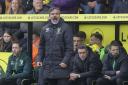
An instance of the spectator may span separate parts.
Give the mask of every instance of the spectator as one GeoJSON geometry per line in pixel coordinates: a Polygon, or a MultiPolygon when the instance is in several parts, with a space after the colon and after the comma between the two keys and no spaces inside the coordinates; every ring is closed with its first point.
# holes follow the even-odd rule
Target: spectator
{"type": "MultiPolygon", "coordinates": [[[[27,79],[31,77],[31,70],[32,72],[31,65],[31,61],[30,57],[26,56],[28,55],[22,52],[22,48],[18,42],[13,42],[12,47],[12,53],[13,53],[9,58],[7,67],[6,76],[6,77],[0,80],[0,85],[21,85],[21,83],[23,79],[27,79]]],[[[29,84],[23,84],[26,85],[31,85],[29,84]]]]}
{"type": "MultiPolygon", "coordinates": [[[[33,0],[33,9],[27,12],[27,14],[48,14],[49,8],[49,6],[45,5],[43,5],[43,1],[41,0],[33,0]]],[[[33,22],[33,31],[38,31],[36,32],[40,33],[41,29],[45,24],[45,22],[33,22]]]]}
{"type": "Polygon", "coordinates": [[[59,7],[61,11],[61,13],[66,14],[77,14],[78,12],[79,6],[80,4],[80,0],[52,0],[51,3],[51,7],[59,7]]]}
{"type": "Polygon", "coordinates": [[[75,56],[73,67],[73,71],[70,75],[70,80],[73,80],[75,83],[75,85],[92,85],[93,81],[97,79],[99,76],[100,75],[101,75],[102,64],[99,58],[91,51],[89,47],[85,47],[84,45],[80,45],[78,48],[78,55],[75,56]]]}
{"type": "Polygon", "coordinates": [[[124,81],[128,80],[128,73],[127,75],[128,70],[127,65],[128,67],[128,59],[124,53],[122,53],[119,51],[120,49],[119,43],[115,42],[111,42],[110,47],[109,53],[107,54],[103,63],[103,77],[98,79],[97,82],[97,84],[95,85],[123,85],[123,81],[124,81]]]}
{"type": "Polygon", "coordinates": [[[114,6],[112,12],[113,13],[128,13],[128,8],[127,10],[128,6],[128,0],[115,0],[114,6]]]}
{"type": "Polygon", "coordinates": [[[60,9],[55,7],[50,9],[49,19],[48,23],[44,26],[42,31],[41,34],[41,39],[39,47],[39,55],[38,59],[37,66],[42,66],[42,60],[43,62],[43,70],[42,68],[43,75],[40,75],[39,77],[41,80],[39,81],[42,81],[42,76],[43,76],[44,81],[47,81],[48,85],[67,85],[69,84],[68,80],[68,76],[70,72],[69,63],[70,59],[72,55],[73,49],[73,41],[72,43],[73,35],[72,30],[71,30],[69,25],[65,23],[63,19],[61,18],[60,17],[60,9]]]}
{"type": "Polygon", "coordinates": [[[33,9],[27,12],[29,14],[44,14],[48,13],[49,7],[47,5],[43,5],[43,1],[41,0],[33,0],[33,9]]]}
{"type": "Polygon", "coordinates": [[[22,0],[11,0],[11,7],[9,13],[10,14],[23,14],[22,6],[21,1],[22,0]]]}
{"type": "Polygon", "coordinates": [[[105,6],[106,8],[104,9],[108,9],[105,11],[108,13],[112,13],[113,8],[114,6],[115,0],[104,0],[106,1],[105,6]]]}
{"type": "Polygon", "coordinates": [[[79,34],[81,38],[82,43],[85,44],[86,37],[86,33],[83,31],[79,31],[79,34]]]}
{"type": "Polygon", "coordinates": [[[13,37],[12,33],[11,32],[7,30],[7,31],[4,32],[2,37],[3,37],[1,41],[0,42],[0,52],[11,52],[12,45],[13,37]]]}
{"type": "Polygon", "coordinates": [[[6,12],[6,14],[9,14],[10,13],[11,5],[11,0],[5,0],[6,12]]]}
{"type": "Polygon", "coordinates": [[[98,14],[102,13],[103,9],[101,8],[103,8],[103,4],[100,2],[103,0],[82,0],[81,3],[81,8],[84,12],[84,14],[98,14]]]}
{"type": "MultiPolygon", "coordinates": [[[[22,5],[21,4],[21,0],[11,0],[11,7],[9,13],[10,14],[23,14],[22,5]]],[[[5,22],[3,25],[4,29],[10,30],[11,32],[15,34],[15,33],[19,31],[20,27],[20,22],[5,22]]]]}

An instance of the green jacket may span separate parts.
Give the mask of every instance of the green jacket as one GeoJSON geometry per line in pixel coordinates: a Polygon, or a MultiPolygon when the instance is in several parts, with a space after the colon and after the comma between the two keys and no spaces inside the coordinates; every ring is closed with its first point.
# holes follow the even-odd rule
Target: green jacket
{"type": "Polygon", "coordinates": [[[29,78],[31,76],[32,70],[31,58],[28,56],[26,55],[28,54],[26,54],[22,52],[21,52],[19,56],[15,56],[11,55],[9,58],[8,63],[6,74],[6,78],[8,79],[13,78],[29,78]]]}

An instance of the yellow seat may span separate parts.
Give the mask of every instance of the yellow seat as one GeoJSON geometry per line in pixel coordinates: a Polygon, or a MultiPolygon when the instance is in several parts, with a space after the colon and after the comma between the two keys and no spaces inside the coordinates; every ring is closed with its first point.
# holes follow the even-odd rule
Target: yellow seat
{"type": "Polygon", "coordinates": [[[5,73],[6,73],[6,72],[8,61],[9,56],[13,53],[10,52],[0,52],[0,65],[5,73]]]}

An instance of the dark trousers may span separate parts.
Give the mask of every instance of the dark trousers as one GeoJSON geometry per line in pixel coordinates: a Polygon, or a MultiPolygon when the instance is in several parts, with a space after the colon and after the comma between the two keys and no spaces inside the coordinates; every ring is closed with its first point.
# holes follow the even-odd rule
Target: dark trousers
{"type": "Polygon", "coordinates": [[[103,78],[99,78],[98,80],[97,78],[96,85],[123,85],[123,82],[126,81],[128,80],[120,79],[119,78],[115,80],[110,80],[103,78]]]}
{"type": "Polygon", "coordinates": [[[0,79],[0,85],[21,85],[21,82],[23,82],[23,84],[24,85],[30,85],[31,81],[30,80],[24,81],[25,82],[21,81],[24,80],[19,78],[20,79],[8,79],[2,78],[4,79],[0,79]]]}
{"type": "Polygon", "coordinates": [[[46,79],[43,81],[48,81],[43,84],[45,85],[69,85],[69,80],[67,79],[46,79]]]}
{"type": "Polygon", "coordinates": [[[38,75],[37,73],[38,77],[38,85],[49,85],[45,82],[48,80],[43,79],[43,75],[42,77],[43,73],[43,67],[40,67],[38,70],[38,75]]]}
{"type": "Polygon", "coordinates": [[[38,81],[38,85],[69,85],[69,80],[65,78],[63,79],[45,79],[47,78],[44,79],[42,75],[43,75],[43,68],[41,66],[39,70],[38,81]]]}

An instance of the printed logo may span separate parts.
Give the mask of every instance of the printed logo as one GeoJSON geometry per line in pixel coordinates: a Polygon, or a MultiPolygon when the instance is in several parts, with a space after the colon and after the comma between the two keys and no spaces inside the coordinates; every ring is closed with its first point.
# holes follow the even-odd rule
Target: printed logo
{"type": "Polygon", "coordinates": [[[20,64],[22,67],[23,63],[23,60],[20,60],[20,64]]]}
{"type": "Polygon", "coordinates": [[[50,30],[50,28],[46,28],[46,31],[44,32],[49,32],[50,30]]]}
{"type": "Polygon", "coordinates": [[[55,34],[60,34],[61,32],[61,28],[57,28],[57,33],[55,34]]]}

